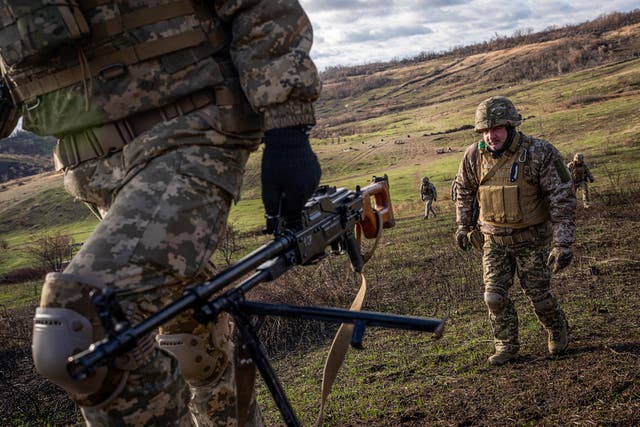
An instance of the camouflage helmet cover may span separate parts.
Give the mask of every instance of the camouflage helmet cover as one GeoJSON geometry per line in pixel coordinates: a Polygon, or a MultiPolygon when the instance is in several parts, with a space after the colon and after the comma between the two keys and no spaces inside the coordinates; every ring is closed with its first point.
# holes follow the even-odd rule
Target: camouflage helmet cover
{"type": "Polygon", "coordinates": [[[518,127],[522,122],[522,117],[510,99],[502,96],[495,96],[482,101],[478,106],[475,115],[475,131],[480,132],[492,128],[502,126],[507,126],[518,127]]]}

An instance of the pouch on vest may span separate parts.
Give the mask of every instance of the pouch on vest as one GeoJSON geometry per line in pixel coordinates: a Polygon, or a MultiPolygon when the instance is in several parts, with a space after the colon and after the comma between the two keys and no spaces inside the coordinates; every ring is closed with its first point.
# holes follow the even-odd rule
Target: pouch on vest
{"type": "Polygon", "coordinates": [[[521,210],[518,201],[518,185],[513,185],[509,186],[479,186],[479,200],[484,219],[491,222],[507,224],[514,223],[519,223],[523,218],[521,210]]]}
{"type": "Polygon", "coordinates": [[[90,28],[76,0],[48,0],[26,1],[0,0],[0,54],[8,66],[12,66],[18,64],[23,65],[36,60],[40,60],[54,50],[64,45],[69,45],[75,41],[89,35],[90,28]]]}

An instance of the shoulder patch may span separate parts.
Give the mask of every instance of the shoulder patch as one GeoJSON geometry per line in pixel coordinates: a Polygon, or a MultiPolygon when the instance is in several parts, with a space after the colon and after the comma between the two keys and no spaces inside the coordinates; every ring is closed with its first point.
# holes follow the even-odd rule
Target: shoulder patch
{"type": "Polygon", "coordinates": [[[554,161],[554,165],[559,176],[561,180],[561,182],[565,183],[571,180],[571,178],[570,174],[562,160],[562,159],[558,158],[554,161]]]}

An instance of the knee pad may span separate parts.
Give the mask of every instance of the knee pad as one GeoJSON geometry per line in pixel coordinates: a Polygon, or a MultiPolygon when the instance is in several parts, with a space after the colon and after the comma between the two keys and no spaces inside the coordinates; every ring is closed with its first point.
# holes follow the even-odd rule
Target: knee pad
{"type": "Polygon", "coordinates": [[[547,292],[547,293],[543,294],[541,299],[535,300],[537,301],[532,301],[532,303],[536,312],[549,313],[555,311],[557,303],[555,297],[551,293],[547,292]]]}
{"type": "Polygon", "coordinates": [[[484,300],[489,310],[493,313],[501,313],[504,309],[506,305],[506,301],[505,297],[500,294],[493,292],[484,292],[484,300]]]}
{"type": "Polygon", "coordinates": [[[70,356],[88,348],[91,344],[102,337],[102,330],[100,322],[88,293],[95,288],[82,282],[78,277],[61,273],[49,273],[46,277],[41,296],[40,307],[36,309],[34,320],[32,350],[35,367],[40,374],[78,398],[94,393],[100,388],[107,374],[107,367],[102,367],[86,380],[80,381],[73,378],[67,371],[67,360],[70,356]]]}
{"type": "Polygon", "coordinates": [[[138,368],[149,361],[155,349],[151,336],[141,339],[136,348],[116,359],[107,366],[101,367],[87,379],[80,381],[72,377],[67,370],[67,362],[69,357],[86,349],[93,343],[104,337],[104,330],[90,297],[90,291],[105,289],[103,285],[90,284],[81,277],[62,273],[49,273],[46,277],[41,296],[40,305],[36,310],[34,321],[32,351],[35,367],[41,375],[67,391],[73,399],[85,406],[105,404],[120,393],[130,371],[138,368]]]}
{"type": "Polygon", "coordinates": [[[180,333],[182,334],[163,334],[155,337],[159,347],[171,353],[178,361],[181,373],[185,380],[191,384],[199,383],[219,377],[223,372],[226,366],[229,361],[225,354],[221,351],[215,348],[209,349],[205,340],[194,334],[180,333]]]}

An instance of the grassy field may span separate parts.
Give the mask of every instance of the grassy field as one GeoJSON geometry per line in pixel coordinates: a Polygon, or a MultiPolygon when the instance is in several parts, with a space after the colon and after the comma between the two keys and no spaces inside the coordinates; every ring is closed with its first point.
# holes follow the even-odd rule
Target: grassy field
{"type": "MultiPolygon", "coordinates": [[[[578,239],[573,264],[554,278],[554,291],[564,306],[570,323],[571,346],[567,354],[556,358],[547,356],[546,336],[516,283],[511,293],[520,316],[521,355],[515,363],[499,368],[491,368],[484,362],[493,349],[491,330],[483,301],[479,253],[462,253],[452,244],[452,210],[437,203],[440,216],[435,221],[418,218],[405,219],[386,234],[378,252],[365,270],[371,290],[366,309],[434,317],[450,316],[443,339],[434,342],[428,334],[370,328],[367,332],[363,350],[349,352],[326,412],[325,425],[382,426],[473,425],[636,425],[640,420],[640,376],[637,367],[640,356],[640,324],[637,319],[640,297],[636,287],[640,266],[636,245],[640,192],[636,189],[617,196],[614,190],[599,186],[592,211],[579,210],[578,239]]],[[[321,372],[330,341],[326,339],[319,344],[276,356],[276,367],[304,426],[313,423],[318,412],[321,372]]],[[[279,415],[266,389],[262,388],[259,397],[270,425],[279,425],[279,415]]]]}
{"type": "MultiPolygon", "coordinates": [[[[371,329],[366,332],[364,351],[350,351],[327,407],[325,426],[521,425],[640,425],[640,327],[637,314],[640,310],[638,241],[640,216],[640,58],[618,61],[540,80],[506,83],[490,80],[492,71],[527,53],[524,47],[458,59],[442,58],[417,64],[387,68],[366,78],[385,77],[385,85],[349,96],[323,98],[318,104],[318,135],[311,140],[323,167],[323,183],[349,188],[367,184],[373,175],[388,175],[398,226],[386,231],[374,257],[364,269],[370,289],[365,309],[432,317],[450,316],[444,338],[434,342],[428,334],[371,329]],[[569,162],[575,152],[582,151],[597,181],[592,186],[593,203],[590,210],[578,209],[578,233],[573,264],[554,278],[554,289],[570,318],[571,350],[559,359],[546,356],[546,338],[516,284],[512,292],[520,317],[522,353],[517,362],[501,368],[489,368],[484,361],[492,350],[490,327],[483,302],[480,253],[458,251],[453,243],[456,216],[448,194],[464,149],[478,137],[469,128],[476,105],[484,98],[498,94],[510,96],[523,113],[522,132],[551,140],[569,162]],[[424,174],[438,187],[437,218],[423,220],[418,188],[424,174]]],[[[72,425],[79,413],[60,390],[41,380],[33,371],[29,353],[30,322],[39,290],[39,281],[15,285],[0,285],[0,321],[5,324],[0,371],[7,387],[0,387],[0,425],[72,425]]],[[[63,192],[61,174],[51,173],[4,183],[0,189],[0,238],[10,245],[0,258],[0,276],[31,264],[21,249],[36,233],[62,231],[82,242],[97,222],[86,209],[63,192]]],[[[277,370],[303,425],[311,424],[317,415],[322,365],[335,327],[316,323],[267,320],[262,332],[277,370]]],[[[358,285],[347,271],[344,257],[330,257],[319,264],[297,269],[252,293],[254,299],[347,307],[358,285]]],[[[231,211],[230,222],[243,235],[236,258],[268,240],[255,232],[263,225],[260,191],[260,150],[249,158],[241,200],[231,211]]],[[[264,386],[259,382],[259,401],[269,425],[280,425],[280,418],[264,386]]],[[[331,92],[345,82],[327,80],[324,91],[331,92]]],[[[220,253],[216,253],[216,264],[223,265],[220,253]]],[[[532,53],[543,47],[529,46],[532,53]]]]}
{"type": "MultiPolygon", "coordinates": [[[[429,175],[442,198],[446,197],[464,149],[478,137],[470,129],[435,135],[431,133],[450,131],[472,123],[474,109],[479,101],[493,94],[503,94],[511,97],[520,109],[525,120],[521,128],[523,132],[548,139],[556,145],[569,161],[575,152],[581,151],[596,174],[608,168],[620,173],[640,171],[640,151],[637,146],[640,135],[640,58],[514,86],[509,88],[413,108],[397,113],[384,114],[358,123],[360,132],[331,141],[326,139],[311,140],[323,166],[323,183],[349,188],[368,183],[373,175],[387,174],[390,178],[397,217],[414,217],[421,209],[416,202],[420,176],[429,175]]],[[[82,241],[97,222],[81,203],[76,202],[63,192],[61,175],[49,173],[42,182],[33,178],[7,183],[0,193],[0,239],[6,240],[12,248],[19,248],[37,232],[53,232],[60,230],[72,234],[76,241],[82,241]]],[[[263,223],[259,178],[260,150],[249,159],[241,201],[233,207],[230,218],[238,229],[246,231],[258,229],[263,223]]],[[[16,249],[0,263],[0,274],[27,265],[29,261],[16,249]]],[[[341,115],[340,110],[332,111],[333,117],[341,115]]],[[[418,97],[419,93],[412,93],[406,96],[418,97]]],[[[334,130],[339,135],[341,125],[334,130]]],[[[365,102],[360,99],[346,102],[365,102]]]]}

